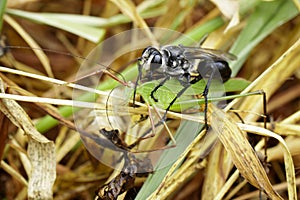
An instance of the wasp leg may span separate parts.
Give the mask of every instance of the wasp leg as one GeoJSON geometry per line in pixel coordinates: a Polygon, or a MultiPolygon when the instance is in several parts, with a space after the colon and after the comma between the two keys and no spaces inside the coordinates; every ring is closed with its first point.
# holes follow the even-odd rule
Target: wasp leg
{"type": "Polygon", "coordinates": [[[167,77],[161,81],[151,92],[151,98],[156,102],[158,102],[158,100],[155,96],[154,98],[154,93],[162,86],[163,86],[166,81],[169,80],[169,77],[167,77]]]}
{"type": "MultiPolygon", "coordinates": [[[[155,128],[161,125],[166,121],[167,117],[167,113],[170,109],[171,107],[180,96],[193,84],[194,84],[201,80],[202,78],[203,77],[200,76],[196,77],[182,88],[176,95],[176,96],[170,103],[166,109],[163,116],[162,116],[160,121],[159,121],[154,125],[154,129],[155,128]]],[[[148,130],[140,137],[145,137],[147,135],[151,132],[152,128],[148,130]]]]}
{"type": "Polygon", "coordinates": [[[213,67],[212,69],[212,73],[211,73],[210,77],[209,77],[204,90],[203,92],[204,102],[205,102],[204,109],[204,122],[206,131],[208,131],[208,122],[207,118],[208,102],[208,96],[207,98],[208,94],[210,85],[213,78],[216,72],[216,68],[213,67]]]}
{"type": "Polygon", "coordinates": [[[141,79],[142,75],[142,68],[143,66],[140,62],[142,61],[138,60],[138,76],[135,83],[134,87],[133,100],[133,107],[135,107],[135,100],[137,87],[138,83],[141,79]]]}

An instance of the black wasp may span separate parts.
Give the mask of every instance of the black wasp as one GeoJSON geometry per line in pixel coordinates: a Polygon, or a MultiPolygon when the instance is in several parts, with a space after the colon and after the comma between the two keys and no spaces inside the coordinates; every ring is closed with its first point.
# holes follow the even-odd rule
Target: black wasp
{"type": "MultiPolygon", "coordinates": [[[[158,126],[166,120],[166,114],[177,99],[192,85],[203,79],[208,79],[202,95],[205,101],[204,115],[206,129],[208,129],[207,120],[207,102],[208,104],[207,96],[209,91],[209,87],[212,80],[220,78],[223,83],[229,79],[231,75],[231,70],[229,66],[228,61],[236,59],[234,55],[218,50],[184,46],[180,45],[168,45],[157,48],[150,46],[144,49],[142,55],[138,60],[138,69],[139,73],[136,81],[135,88],[140,81],[148,81],[160,79],[161,80],[157,86],[151,91],[151,97],[154,101],[158,101],[154,93],[170,79],[177,79],[183,87],[176,95],[174,99],[169,104],[161,120],[154,126],[158,126]]],[[[134,100],[136,94],[136,87],[134,92],[134,100]]]]}

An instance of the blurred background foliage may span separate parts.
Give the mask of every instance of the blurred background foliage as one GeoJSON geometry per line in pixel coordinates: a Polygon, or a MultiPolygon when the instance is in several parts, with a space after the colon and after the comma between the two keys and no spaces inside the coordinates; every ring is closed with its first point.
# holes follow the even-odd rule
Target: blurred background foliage
{"type": "MultiPolygon", "coordinates": [[[[241,77],[253,81],[287,51],[299,38],[300,32],[299,1],[283,0],[264,1],[260,0],[249,1],[245,0],[235,1],[181,0],[136,1],[124,0],[62,0],[58,1],[40,0],[24,0],[12,1],[0,0],[0,28],[4,43],[9,46],[27,46],[53,50],[59,52],[65,52],[86,57],[91,50],[105,39],[132,28],[162,27],[178,31],[198,41],[205,35],[209,35],[205,43],[206,47],[221,49],[235,54],[239,59],[231,63],[234,76],[241,77]]],[[[88,154],[80,142],[79,135],[56,123],[48,117],[44,117],[47,113],[34,104],[30,103],[20,103],[41,132],[49,139],[55,142],[58,157],[56,169],[57,177],[53,189],[55,199],[93,199],[94,191],[110,177],[112,170],[100,163],[88,154]]],[[[11,123],[3,121],[1,125],[5,127],[1,134],[1,143],[0,147],[2,158],[0,173],[0,195],[2,199],[27,199],[26,181],[20,181],[21,177],[28,181],[28,175],[24,167],[24,163],[19,152],[26,152],[27,144],[26,140],[11,123]],[[3,162],[10,166],[4,170],[3,162]],[[8,169],[13,169],[16,173],[8,173],[8,169]]],[[[76,58],[57,53],[45,52],[45,55],[24,49],[2,48],[1,66],[6,66],[33,73],[68,81],[73,81],[81,62],[76,58]]],[[[274,121],[279,122],[299,112],[300,69],[293,72],[281,85],[274,84],[276,91],[267,94],[268,98],[268,111],[274,121]]],[[[2,74],[1,77],[7,77],[6,83],[11,86],[15,84],[21,88],[38,96],[65,99],[72,99],[72,90],[59,88],[55,85],[10,74],[2,74]]],[[[204,192],[205,167],[194,170],[191,174],[187,175],[184,181],[178,183],[169,199],[205,199],[204,192]]],[[[269,175],[273,185],[285,182],[284,166],[281,157],[272,162],[269,175]]],[[[158,178],[158,182],[154,183],[148,180],[138,195],[138,199],[144,199],[150,195],[160,183],[158,178]]],[[[257,189],[248,184],[235,193],[236,197],[249,194],[257,189]]],[[[72,114],[72,110],[68,107],[60,107],[57,111],[62,115],[69,118],[72,114]]],[[[138,180],[133,194],[128,194],[126,198],[133,199],[144,180],[138,180]]],[[[293,158],[296,170],[300,167],[299,155],[295,153],[293,158]]],[[[286,190],[282,189],[280,193],[286,200],[288,196],[286,190]]],[[[298,131],[299,119],[292,123],[298,131]]],[[[126,61],[123,57],[119,62],[121,67],[126,61]]],[[[221,187],[213,185],[217,193],[221,187]]],[[[297,65],[296,60],[289,65],[297,65]]],[[[241,180],[237,180],[234,185],[238,185],[241,180]]],[[[166,174],[158,174],[162,178],[166,174]]],[[[250,197],[258,198],[257,194],[250,197]]]]}

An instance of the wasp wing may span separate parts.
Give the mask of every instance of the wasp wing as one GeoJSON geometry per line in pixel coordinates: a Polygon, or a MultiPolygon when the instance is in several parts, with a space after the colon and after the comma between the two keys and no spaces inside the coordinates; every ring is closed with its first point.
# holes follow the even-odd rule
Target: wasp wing
{"type": "Polygon", "coordinates": [[[230,53],[225,52],[221,50],[204,48],[198,47],[193,47],[181,46],[185,51],[184,50],[184,55],[185,55],[187,59],[198,59],[209,58],[213,60],[220,60],[229,61],[236,60],[237,58],[236,56],[230,53]]]}

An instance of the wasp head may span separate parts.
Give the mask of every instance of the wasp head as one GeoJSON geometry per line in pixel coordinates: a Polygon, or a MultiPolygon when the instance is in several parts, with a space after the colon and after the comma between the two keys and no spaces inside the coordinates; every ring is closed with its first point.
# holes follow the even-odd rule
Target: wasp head
{"type": "Polygon", "coordinates": [[[143,67],[146,71],[148,70],[153,71],[157,70],[162,65],[163,59],[162,55],[159,50],[151,46],[145,48],[142,54],[141,59],[143,67]]]}

